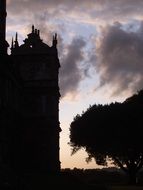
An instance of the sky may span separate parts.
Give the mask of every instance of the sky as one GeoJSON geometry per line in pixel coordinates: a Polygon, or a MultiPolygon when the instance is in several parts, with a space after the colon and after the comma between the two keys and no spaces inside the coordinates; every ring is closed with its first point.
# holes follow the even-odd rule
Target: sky
{"type": "Polygon", "coordinates": [[[68,145],[70,132],[69,129],[71,123],[76,114],[80,114],[87,109],[90,105],[97,104],[105,104],[116,101],[121,102],[125,100],[125,99],[143,88],[143,0],[69,0],[7,0],[7,41],[11,44],[11,38],[14,37],[16,32],[18,32],[19,43],[23,43],[23,41],[31,31],[31,26],[34,24],[37,29],[40,29],[41,33],[41,37],[48,45],[52,45],[52,37],[56,32],[58,36],[58,53],[61,66],[59,73],[59,82],[61,97],[59,107],[60,126],[62,130],[60,137],[60,159],[62,168],[95,168],[100,167],[93,161],[87,164],[85,160],[87,156],[86,152],[81,150],[71,157],[71,147],[68,145]]]}

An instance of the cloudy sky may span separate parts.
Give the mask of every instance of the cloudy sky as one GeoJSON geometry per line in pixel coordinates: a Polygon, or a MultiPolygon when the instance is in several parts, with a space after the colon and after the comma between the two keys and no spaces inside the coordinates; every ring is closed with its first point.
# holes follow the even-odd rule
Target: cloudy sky
{"type": "Polygon", "coordinates": [[[59,80],[61,96],[60,107],[60,120],[62,131],[60,137],[60,156],[62,167],[80,167],[84,168],[97,167],[93,161],[89,164],[85,163],[86,154],[83,150],[71,157],[71,148],[67,144],[69,141],[69,126],[74,116],[78,113],[80,113],[94,103],[100,103],[104,104],[114,101],[122,101],[132,94],[143,88],[143,0],[69,0],[7,0],[7,39],[9,44],[16,31],[17,33],[18,31],[20,43],[22,43],[27,34],[31,31],[32,24],[41,31],[41,38],[51,46],[52,36],[56,32],[58,35],[58,50],[61,66],[59,80]]]}

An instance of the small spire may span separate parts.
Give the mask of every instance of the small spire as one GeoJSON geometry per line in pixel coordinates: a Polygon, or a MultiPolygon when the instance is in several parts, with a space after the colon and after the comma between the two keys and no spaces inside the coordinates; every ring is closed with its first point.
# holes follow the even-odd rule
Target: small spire
{"type": "Polygon", "coordinates": [[[15,42],[16,41],[18,41],[18,33],[16,32],[15,42]]]}
{"type": "Polygon", "coordinates": [[[38,36],[40,36],[40,30],[38,30],[38,36]]]}
{"type": "Polygon", "coordinates": [[[11,48],[12,50],[14,47],[14,41],[12,36],[11,48]]]}
{"type": "Polygon", "coordinates": [[[34,33],[35,29],[34,30],[34,25],[32,25],[32,33],[34,33]]]}
{"type": "Polygon", "coordinates": [[[53,47],[56,47],[57,45],[57,34],[56,32],[54,36],[53,34],[53,47]]]}
{"type": "Polygon", "coordinates": [[[18,33],[16,31],[15,42],[15,47],[19,47],[18,38],[18,33]]]}
{"type": "Polygon", "coordinates": [[[57,33],[55,33],[55,39],[57,42],[57,33]]]}

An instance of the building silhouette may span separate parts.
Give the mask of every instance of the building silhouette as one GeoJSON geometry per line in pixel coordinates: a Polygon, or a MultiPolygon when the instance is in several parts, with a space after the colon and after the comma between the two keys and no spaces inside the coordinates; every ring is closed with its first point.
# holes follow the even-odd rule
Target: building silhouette
{"type": "Polygon", "coordinates": [[[0,160],[18,173],[22,174],[27,173],[43,173],[60,172],[59,143],[59,134],[61,130],[59,120],[59,101],[60,97],[58,79],[59,70],[60,66],[57,49],[57,33],[53,37],[53,42],[51,47],[43,42],[40,36],[40,31],[33,26],[31,32],[27,36],[22,45],[19,45],[17,32],[14,40],[12,38],[11,51],[10,55],[8,55],[7,50],[9,45],[6,40],[6,0],[0,0],[0,90],[0,160]]]}

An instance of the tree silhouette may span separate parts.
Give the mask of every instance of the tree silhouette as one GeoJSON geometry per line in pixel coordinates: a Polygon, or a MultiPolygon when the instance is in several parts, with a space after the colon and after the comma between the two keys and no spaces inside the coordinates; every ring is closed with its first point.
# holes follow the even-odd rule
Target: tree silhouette
{"type": "Polygon", "coordinates": [[[70,144],[72,148],[72,154],[76,153],[79,149],[84,148],[88,154],[87,161],[91,161],[93,157],[98,165],[107,165],[109,159],[111,159],[116,166],[120,167],[123,171],[127,173],[129,177],[129,184],[136,184],[136,178],[138,171],[142,168],[143,164],[143,135],[142,131],[143,123],[143,89],[136,94],[132,96],[127,99],[122,103],[117,102],[105,105],[96,105],[91,106],[84,112],[81,115],[77,114],[71,123],[70,128],[70,144]]]}

